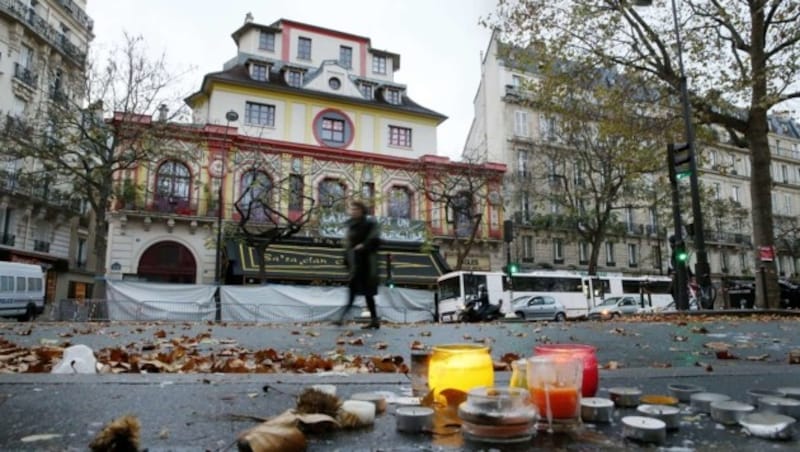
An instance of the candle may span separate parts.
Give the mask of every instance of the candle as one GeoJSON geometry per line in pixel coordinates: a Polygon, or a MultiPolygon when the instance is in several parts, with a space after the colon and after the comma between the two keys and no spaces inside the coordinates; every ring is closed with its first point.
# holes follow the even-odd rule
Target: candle
{"type": "Polygon", "coordinates": [[[800,400],[800,387],[782,387],[777,389],[778,391],[782,393],[787,397],[800,400]]]}
{"type": "Polygon", "coordinates": [[[312,389],[330,395],[335,396],[337,390],[335,385],[327,384],[314,384],[316,385],[312,385],[312,389]]]}
{"type": "Polygon", "coordinates": [[[758,399],[758,406],[762,411],[782,414],[796,418],[800,415],[800,400],[796,400],[788,397],[782,397],[766,396],[758,399]]]}
{"type": "Polygon", "coordinates": [[[704,388],[695,385],[687,384],[668,384],[668,389],[673,396],[677,398],[680,402],[689,403],[691,395],[695,393],[703,392],[704,388]]]}
{"type": "Polygon", "coordinates": [[[742,417],[754,411],[755,407],[752,405],[737,401],[731,400],[723,400],[710,403],[710,413],[713,420],[722,424],[729,425],[736,425],[742,417]]]}
{"type": "Polygon", "coordinates": [[[592,397],[581,399],[581,417],[584,422],[596,422],[607,423],[611,422],[614,406],[614,402],[609,399],[592,397]]]}
{"type": "Polygon", "coordinates": [[[644,395],[640,397],[639,401],[641,404],[654,405],[664,405],[673,406],[678,404],[678,399],[675,397],[663,395],[655,395],[651,394],[649,395],[644,395]]]}
{"type": "Polygon", "coordinates": [[[578,412],[579,394],[577,387],[554,387],[546,386],[530,388],[532,402],[536,405],[543,417],[546,416],[558,419],[565,419],[574,418],[578,412]]]}
{"type": "Polygon", "coordinates": [[[626,387],[617,387],[609,389],[610,399],[619,407],[634,407],[638,405],[640,396],[642,395],[642,391],[636,388],[626,387]]]}
{"type": "Polygon", "coordinates": [[[674,406],[647,404],[642,404],[637,407],[637,412],[645,416],[661,420],[665,423],[666,429],[671,430],[679,429],[679,416],[680,410],[674,406]]]}
{"type": "Polygon", "coordinates": [[[663,421],[654,418],[639,416],[627,416],[622,418],[623,428],[623,436],[639,441],[654,443],[662,443],[666,438],[666,425],[663,421]]]}
{"type": "Polygon", "coordinates": [[[421,399],[418,397],[394,397],[394,403],[399,406],[417,406],[421,405],[421,399]]]}
{"type": "Polygon", "coordinates": [[[376,408],[376,413],[379,414],[385,412],[387,406],[387,402],[385,398],[381,395],[376,393],[366,392],[362,393],[358,393],[351,395],[350,399],[355,400],[369,402],[374,404],[376,408]]]}
{"type": "Polygon", "coordinates": [[[428,371],[431,352],[427,351],[414,351],[411,355],[411,367],[410,371],[411,377],[412,395],[417,396],[425,396],[429,392],[428,379],[428,371]]]}
{"type": "Polygon", "coordinates": [[[699,392],[691,395],[690,400],[691,405],[696,411],[704,413],[710,413],[710,405],[712,402],[730,400],[729,396],[722,394],[706,392],[699,392]]]}
{"type": "Polygon", "coordinates": [[[436,396],[446,389],[454,389],[466,392],[476,387],[485,386],[494,386],[494,372],[493,363],[487,347],[471,344],[452,344],[433,347],[433,351],[429,361],[428,374],[428,385],[436,396]]]}
{"type": "Polygon", "coordinates": [[[359,426],[366,426],[374,424],[375,416],[375,404],[369,402],[354,400],[347,400],[342,403],[341,408],[344,411],[352,414],[358,417],[359,421],[359,426]]]}
{"type": "Polygon", "coordinates": [[[396,427],[399,432],[418,433],[432,430],[433,426],[433,422],[434,410],[427,407],[398,407],[395,412],[396,420],[396,427]]]}
{"type": "Polygon", "coordinates": [[[599,381],[598,365],[596,355],[596,348],[590,345],[564,343],[566,344],[549,344],[539,345],[534,348],[534,355],[541,355],[564,354],[566,355],[578,357],[583,360],[583,367],[581,391],[583,397],[593,397],[597,392],[599,381]]]}
{"type": "Polygon", "coordinates": [[[796,422],[794,418],[784,415],[771,413],[756,412],[745,415],[740,419],[739,424],[743,426],[749,434],[762,438],[773,439],[789,439],[794,435],[793,426],[796,422]]]}
{"type": "Polygon", "coordinates": [[[759,404],[758,402],[760,398],[768,396],[777,397],[784,397],[784,393],[780,392],[776,390],[760,389],[749,389],[747,393],[751,404],[758,406],[759,404]]]}

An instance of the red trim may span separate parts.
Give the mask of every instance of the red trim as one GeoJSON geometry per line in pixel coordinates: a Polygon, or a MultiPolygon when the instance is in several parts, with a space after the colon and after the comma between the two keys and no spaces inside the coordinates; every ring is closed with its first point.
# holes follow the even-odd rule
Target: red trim
{"type": "Polygon", "coordinates": [[[282,28],[281,37],[281,59],[286,62],[290,61],[290,51],[291,39],[293,27],[290,24],[282,28]]]}
{"type": "Polygon", "coordinates": [[[349,40],[359,42],[357,43],[369,44],[370,40],[369,38],[364,37],[343,32],[308,24],[293,21],[284,19],[281,19],[280,22],[282,30],[286,28],[301,30],[315,33],[331,37],[349,40]]]}
{"type": "Polygon", "coordinates": [[[362,43],[359,47],[360,59],[360,76],[362,77],[366,77],[366,69],[367,49],[367,45],[362,43]]]}
{"type": "Polygon", "coordinates": [[[317,142],[321,145],[327,148],[342,149],[346,149],[351,145],[356,133],[354,125],[352,121],[348,115],[340,110],[332,108],[328,108],[319,112],[314,118],[311,123],[312,131],[317,142]],[[330,112],[333,112],[344,117],[346,122],[350,129],[350,137],[348,141],[339,146],[329,146],[322,140],[317,131],[317,124],[323,115],[330,112]]]}

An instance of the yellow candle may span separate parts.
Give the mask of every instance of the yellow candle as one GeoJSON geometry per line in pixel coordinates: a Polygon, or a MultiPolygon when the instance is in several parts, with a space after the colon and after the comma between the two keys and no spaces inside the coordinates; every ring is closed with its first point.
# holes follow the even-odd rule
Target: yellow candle
{"type": "Polygon", "coordinates": [[[466,392],[476,387],[494,385],[494,374],[492,360],[487,347],[473,344],[451,344],[432,347],[433,351],[430,360],[428,372],[428,383],[435,396],[447,389],[454,389],[466,392]]]}

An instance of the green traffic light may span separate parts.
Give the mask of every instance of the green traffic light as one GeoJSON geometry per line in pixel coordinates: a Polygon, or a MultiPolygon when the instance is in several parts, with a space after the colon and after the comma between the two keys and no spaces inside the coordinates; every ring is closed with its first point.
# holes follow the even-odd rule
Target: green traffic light
{"type": "Polygon", "coordinates": [[[681,262],[686,262],[688,259],[688,253],[684,251],[680,251],[676,253],[676,259],[681,262]]]}
{"type": "Polygon", "coordinates": [[[509,274],[513,274],[517,273],[519,269],[517,264],[511,264],[508,266],[509,272],[509,274]]]}

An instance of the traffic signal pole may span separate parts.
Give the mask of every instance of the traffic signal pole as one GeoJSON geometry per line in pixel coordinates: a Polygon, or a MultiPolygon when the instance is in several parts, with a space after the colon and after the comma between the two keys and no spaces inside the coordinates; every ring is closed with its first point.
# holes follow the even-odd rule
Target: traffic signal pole
{"type": "Polygon", "coordinates": [[[685,252],[685,243],[682,234],[682,222],[680,206],[680,201],[675,162],[675,147],[672,143],[667,145],[667,163],[671,190],[674,232],[674,241],[670,239],[671,249],[671,259],[674,271],[673,279],[675,300],[677,311],[689,310],[688,289],[688,279],[686,269],[686,261],[678,256],[679,252],[685,252]]]}

